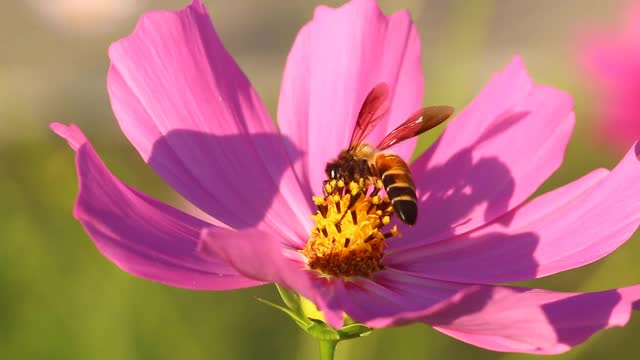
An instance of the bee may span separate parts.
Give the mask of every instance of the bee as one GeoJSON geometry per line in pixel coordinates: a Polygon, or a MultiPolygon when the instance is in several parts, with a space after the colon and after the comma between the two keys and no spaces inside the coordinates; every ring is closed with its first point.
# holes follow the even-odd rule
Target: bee
{"type": "MultiPolygon", "coordinates": [[[[401,157],[384,151],[403,141],[419,135],[433,128],[448,119],[453,114],[454,110],[451,106],[435,106],[425,107],[417,111],[399,126],[386,135],[378,145],[374,147],[369,144],[363,142],[388,111],[389,105],[389,87],[384,83],[380,83],[371,90],[364,101],[357,118],[348,148],[340,152],[337,158],[326,165],[325,171],[328,181],[335,180],[341,180],[348,184],[352,181],[359,182],[362,178],[365,184],[375,184],[376,180],[381,180],[394,211],[405,224],[412,225],[416,223],[418,214],[416,188],[408,165],[401,157]]],[[[355,203],[356,198],[354,195],[351,206],[355,203]]]]}

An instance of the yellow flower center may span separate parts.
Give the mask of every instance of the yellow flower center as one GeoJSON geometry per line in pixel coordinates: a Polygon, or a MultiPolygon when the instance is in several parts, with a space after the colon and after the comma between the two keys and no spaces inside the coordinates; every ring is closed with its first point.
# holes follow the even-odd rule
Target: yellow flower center
{"type": "Polygon", "coordinates": [[[325,184],[325,195],[312,198],[317,207],[317,213],[311,216],[315,222],[310,238],[301,253],[306,256],[308,268],[318,271],[327,276],[346,277],[352,277],[356,276],[369,277],[384,267],[381,263],[386,245],[385,240],[392,236],[399,236],[396,225],[385,234],[381,230],[385,225],[389,224],[393,211],[391,203],[386,197],[382,197],[378,194],[382,187],[382,182],[378,180],[373,184],[367,184],[361,179],[359,183],[353,182],[346,184],[342,181],[333,180],[325,184]]]}

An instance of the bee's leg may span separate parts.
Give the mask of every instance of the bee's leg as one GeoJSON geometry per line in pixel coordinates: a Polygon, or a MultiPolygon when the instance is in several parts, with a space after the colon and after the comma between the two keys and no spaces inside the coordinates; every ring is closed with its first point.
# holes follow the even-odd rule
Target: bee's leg
{"type": "Polygon", "coordinates": [[[362,159],[360,163],[360,171],[363,176],[364,177],[368,177],[370,174],[371,169],[367,159],[362,159]]]}

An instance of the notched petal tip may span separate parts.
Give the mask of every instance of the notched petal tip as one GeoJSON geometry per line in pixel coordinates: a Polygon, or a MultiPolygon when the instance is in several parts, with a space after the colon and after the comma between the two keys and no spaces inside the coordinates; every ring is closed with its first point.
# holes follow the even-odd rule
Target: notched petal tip
{"type": "Polygon", "coordinates": [[[411,167],[414,181],[421,194],[419,208],[433,214],[429,222],[419,222],[414,230],[407,231],[404,240],[390,246],[396,248],[407,248],[418,242],[423,244],[445,240],[453,234],[461,234],[490,222],[516,207],[532,195],[562,163],[566,147],[574,126],[573,100],[569,94],[561,90],[536,84],[531,78],[520,56],[516,55],[502,70],[496,72],[471,103],[450,120],[438,142],[414,162],[411,167]],[[514,151],[514,144],[518,144],[518,151],[514,151]]]}
{"type": "Polygon", "coordinates": [[[206,8],[204,5],[201,0],[193,0],[190,6],[185,7],[188,8],[194,8],[202,12],[206,12],[206,8]]]}
{"type": "Polygon", "coordinates": [[[516,86],[524,88],[531,88],[537,85],[534,82],[526,66],[523,57],[519,54],[515,54],[512,58],[507,64],[504,68],[497,72],[498,75],[502,77],[503,81],[507,82],[506,88],[516,86]]]}
{"type": "MultiPolygon", "coordinates": [[[[281,131],[292,139],[301,148],[309,150],[300,163],[301,170],[308,173],[307,184],[313,191],[318,192],[325,174],[319,165],[328,162],[347,146],[358,112],[367,93],[378,83],[385,82],[390,86],[390,111],[366,138],[366,143],[377,143],[422,105],[423,82],[418,31],[405,10],[386,16],[374,0],[354,0],[336,8],[320,6],[316,8],[313,19],[300,31],[289,54],[283,78],[278,109],[278,121],[281,131]],[[349,54],[349,56],[336,56],[332,54],[349,54]]],[[[415,147],[415,139],[410,139],[395,147],[393,152],[405,159],[409,159],[415,147]]]]}
{"type": "Polygon", "coordinates": [[[521,54],[517,53],[515,54],[514,54],[510,62],[509,63],[508,68],[511,67],[515,67],[525,72],[527,71],[524,62],[524,60],[521,54]]]}
{"type": "Polygon", "coordinates": [[[76,165],[79,189],[73,212],[74,216],[81,224],[100,252],[122,270],[138,277],[172,286],[189,289],[212,290],[225,290],[260,285],[261,283],[238,274],[224,261],[216,257],[205,258],[195,252],[199,230],[206,226],[213,226],[147,196],[123,183],[108,170],[80,129],[74,124],[51,123],[50,129],[68,141],[70,146],[76,151],[76,165]]]}
{"type": "Polygon", "coordinates": [[[76,152],[83,144],[87,143],[87,138],[80,129],[80,128],[73,123],[66,125],[57,122],[49,123],[49,128],[55,133],[67,141],[70,147],[76,152]]]}
{"type": "Polygon", "coordinates": [[[356,8],[360,12],[364,13],[373,11],[375,15],[384,16],[376,0],[353,0],[349,1],[343,5],[336,8],[324,5],[320,5],[315,8],[314,15],[314,20],[320,17],[331,14],[335,12],[348,11],[351,9],[356,8]]]}
{"type": "MultiPolygon", "coordinates": [[[[590,293],[565,293],[534,289],[499,287],[487,288],[485,292],[476,294],[487,298],[486,305],[474,314],[466,314],[452,321],[448,316],[429,322],[441,331],[466,342],[492,350],[499,351],[546,354],[556,354],[564,352],[584,342],[596,333],[609,328],[625,326],[629,321],[634,304],[638,298],[640,289],[637,285],[624,288],[590,293]],[[491,325],[482,330],[473,319],[475,316],[491,325]],[[513,303],[518,303],[518,307],[513,311],[513,303]],[[531,333],[530,329],[537,329],[536,333],[531,333]]],[[[475,306],[482,298],[473,300],[465,306],[475,306]]],[[[450,309],[456,314],[455,306],[450,309]]]]}
{"type": "Polygon", "coordinates": [[[115,56],[117,57],[119,49],[122,44],[137,36],[144,36],[145,30],[151,23],[156,22],[157,17],[162,16],[172,16],[181,17],[190,12],[194,12],[201,16],[205,16],[209,20],[209,15],[205,6],[201,0],[193,0],[192,3],[179,10],[174,11],[160,10],[152,10],[140,16],[133,31],[125,37],[111,44],[108,49],[108,55],[113,64],[115,56]]]}
{"type": "Polygon", "coordinates": [[[403,324],[412,321],[423,321],[444,333],[465,342],[494,351],[540,354],[556,354],[565,352],[587,340],[597,332],[613,327],[625,326],[629,321],[633,307],[637,307],[639,292],[639,285],[618,289],[589,293],[566,293],[543,290],[495,286],[482,286],[478,285],[462,290],[449,299],[422,312],[403,314],[390,325],[403,324]]]}

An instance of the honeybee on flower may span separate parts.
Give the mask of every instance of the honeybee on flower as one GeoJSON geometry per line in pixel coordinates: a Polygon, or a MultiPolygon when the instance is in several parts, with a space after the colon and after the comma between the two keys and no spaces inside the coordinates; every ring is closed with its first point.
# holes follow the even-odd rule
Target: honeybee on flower
{"type": "MultiPolygon", "coordinates": [[[[382,236],[376,246],[361,246],[350,257],[341,249],[328,246],[307,247],[327,218],[316,214],[329,201],[338,219],[352,200],[347,189],[325,199],[326,168],[349,143],[360,108],[369,91],[382,82],[388,85],[389,111],[366,136],[363,142],[375,145],[422,106],[423,85],[418,34],[407,12],[384,16],[374,0],[354,0],[339,8],[318,7],[312,21],[301,29],[288,56],[281,88],[277,129],[252,86],[220,42],[202,3],[197,0],[180,12],[153,12],[143,16],[133,34],[111,45],[108,87],[112,107],[121,129],[143,158],[169,185],[218,222],[218,226],[199,220],[131,188],[109,172],[77,125],[54,124],[50,127],[75,149],[80,190],[73,213],[101,252],[123,270],[140,277],[177,287],[202,290],[229,290],[275,282],[311,300],[322,313],[322,321],[337,329],[344,325],[345,316],[372,329],[421,322],[455,338],[490,350],[546,354],[564,352],[603,328],[625,325],[640,295],[639,285],[591,293],[572,293],[498,285],[547,276],[596,261],[613,251],[630,237],[640,224],[640,148],[635,144],[613,170],[598,169],[569,184],[531,200],[526,201],[559,166],[574,125],[573,100],[565,92],[532,82],[519,56],[492,77],[478,96],[449,122],[443,134],[429,150],[409,164],[416,138],[406,139],[391,150],[408,165],[415,185],[417,211],[422,214],[413,227],[397,224],[403,238],[382,236]],[[370,263],[380,261],[361,275],[344,272],[341,267],[370,263]],[[309,261],[324,257],[332,260],[332,272],[312,268],[309,261]]],[[[347,230],[364,239],[379,228],[356,217],[347,230]]],[[[365,208],[385,200],[367,191],[352,206],[365,208]]],[[[375,221],[392,223],[376,213],[375,221]]]]}

